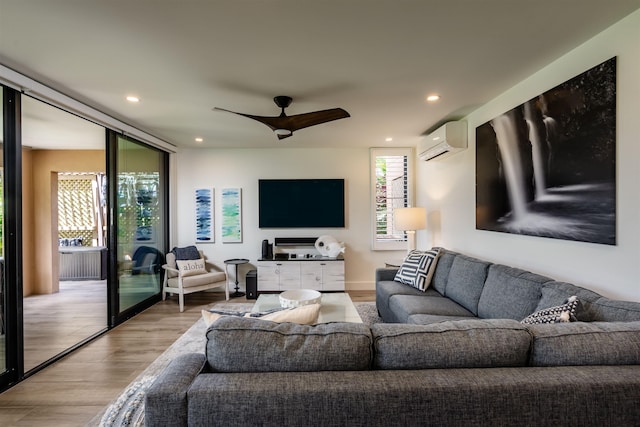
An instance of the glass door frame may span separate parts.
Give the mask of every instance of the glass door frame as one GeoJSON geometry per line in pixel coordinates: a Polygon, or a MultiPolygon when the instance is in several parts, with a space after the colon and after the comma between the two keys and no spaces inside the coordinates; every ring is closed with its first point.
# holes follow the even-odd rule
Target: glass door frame
{"type": "MultiPolygon", "coordinates": [[[[139,144],[162,153],[162,161],[160,173],[160,187],[163,188],[162,195],[163,199],[161,216],[165,219],[162,225],[164,240],[161,252],[166,254],[169,243],[169,153],[154,147],[136,139],[119,133],[107,128],[107,150],[108,208],[107,215],[108,233],[107,237],[108,247],[108,266],[107,277],[109,302],[108,307],[109,327],[112,328],[153,305],[161,300],[161,285],[158,293],[120,312],[118,260],[118,223],[117,219],[118,199],[118,150],[118,137],[139,144]]],[[[162,284],[164,270],[161,270],[160,284],[162,284]]]]}
{"type": "Polygon", "coordinates": [[[4,300],[0,302],[4,304],[5,348],[6,369],[0,373],[0,391],[20,380],[24,373],[23,344],[23,330],[22,313],[23,309],[22,296],[23,279],[22,274],[23,255],[22,250],[22,147],[21,124],[21,93],[6,86],[0,86],[3,91],[3,141],[4,173],[4,209],[3,216],[4,230],[3,234],[4,242],[4,300]]]}

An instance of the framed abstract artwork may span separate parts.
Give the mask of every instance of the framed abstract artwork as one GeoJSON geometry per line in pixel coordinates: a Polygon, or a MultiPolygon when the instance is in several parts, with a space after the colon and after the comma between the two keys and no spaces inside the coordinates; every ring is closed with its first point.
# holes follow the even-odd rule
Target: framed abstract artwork
{"type": "Polygon", "coordinates": [[[242,243],[242,193],[241,188],[223,188],[221,194],[222,216],[222,232],[221,234],[223,243],[242,243]]]}
{"type": "Polygon", "coordinates": [[[614,57],[537,96],[477,127],[476,133],[476,229],[611,245],[616,245],[616,58],[614,57]]]}
{"type": "Polygon", "coordinates": [[[196,232],[196,243],[215,243],[214,228],[214,189],[210,188],[201,188],[195,190],[195,216],[196,220],[195,224],[196,232]]]}

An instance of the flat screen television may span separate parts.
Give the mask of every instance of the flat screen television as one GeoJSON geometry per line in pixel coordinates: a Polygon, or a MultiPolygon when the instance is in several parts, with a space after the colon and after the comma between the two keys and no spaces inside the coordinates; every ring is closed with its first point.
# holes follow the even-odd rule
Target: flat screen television
{"type": "Polygon", "coordinates": [[[345,228],[345,200],[344,179],[260,179],[259,184],[259,228],[345,228]]]}

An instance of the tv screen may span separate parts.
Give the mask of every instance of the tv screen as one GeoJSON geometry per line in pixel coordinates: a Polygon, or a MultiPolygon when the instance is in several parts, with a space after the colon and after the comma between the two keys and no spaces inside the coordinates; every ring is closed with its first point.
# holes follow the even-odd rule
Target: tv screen
{"type": "Polygon", "coordinates": [[[345,224],[344,179],[264,179],[259,181],[259,228],[343,228],[345,224]]]}

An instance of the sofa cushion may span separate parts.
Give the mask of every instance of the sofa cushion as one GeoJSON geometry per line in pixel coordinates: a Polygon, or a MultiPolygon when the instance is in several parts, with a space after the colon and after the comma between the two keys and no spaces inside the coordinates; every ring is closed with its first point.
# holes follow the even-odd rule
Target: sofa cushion
{"type": "Polygon", "coordinates": [[[552,279],[516,268],[495,264],[490,267],[486,282],[482,292],[478,306],[478,316],[484,318],[497,318],[521,320],[535,311],[540,299],[542,285],[552,279]]]}
{"type": "Polygon", "coordinates": [[[468,320],[474,317],[466,316],[442,315],[420,314],[413,314],[408,316],[406,323],[410,324],[425,325],[435,323],[440,323],[446,321],[464,320],[468,320]]]}
{"type": "Polygon", "coordinates": [[[636,321],[640,320],[640,302],[612,300],[604,297],[593,291],[566,282],[550,281],[543,284],[541,291],[541,296],[535,311],[562,304],[568,298],[573,295],[577,296],[580,302],[580,306],[576,311],[576,320],[588,322],[595,321],[622,322],[636,321]]]}
{"type": "Polygon", "coordinates": [[[603,297],[601,297],[590,305],[590,309],[594,312],[594,317],[598,320],[613,322],[624,322],[640,320],[640,302],[626,301],[613,300],[603,297]]]}
{"type": "Polygon", "coordinates": [[[423,296],[443,297],[435,290],[430,288],[423,292],[417,289],[395,281],[383,281],[376,284],[376,296],[381,298],[387,300],[394,295],[413,295],[418,297],[423,296]]]}
{"type": "Polygon", "coordinates": [[[424,296],[394,295],[389,300],[389,309],[394,312],[399,323],[408,323],[409,316],[416,314],[422,314],[441,315],[461,317],[475,317],[472,313],[449,298],[424,296]]]}
{"type": "MultiPolygon", "coordinates": [[[[428,289],[424,292],[418,290],[418,289],[390,280],[376,280],[376,306],[380,315],[385,322],[399,322],[394,312],[389,309],[389,299],[394,295],[413,295],[418,297],[423,296],[443,297],[438,292],[431,288],[428,289]]],[[[386,269],[376,269],[376,277],[381,276],[380,271],[386,272],[386,269]]]]}
{"type": "Polygon", "coordinates": [[[374,343],[374,352],[373,369],[382,369],[480,368],[526,366],[532,337],[524,326],[513,320],[496,319],[480,320],[482,319],[450,321],[427,325],[389,324],[375,324],[371,327],[374,343]]]}
{"type": "Polygon", "coordinates": [[[301,325],[293,323],[278,323],[242,317],[223,317],[215,322],[207,331],[206,355],[210,369],[215,372],[315,371],[332,370],[369,370],[372,357],[372,339],[369,327],[363,324],[340,322],[312,325],[301,325]]]}
{"type": "Polygon", "coordinates": [[[640,364],[640,321],[634,322],[594,322],[590,323],[580,322],[553,324],[529,325],[528,328],[533,336],[533,344],[530,359],[531,366],[603,365],[635,365],[640,364]]]}
{"type": "Polygon", "coordinates": [[[560,323],[565,322],[576,321],[575,313],[580,304],[580,302],[576,296],[571,296],[564,304],[539,310],[533,313],[522,320],[521,323],[526,324],[560,323]]]}
{"type": "Polygon", "coordinates": [[[457,255],[453,262],[449,273],[446,287],[445,296],[452,299],[464,307],[475,315],[478,315],[478,304],[487,275],[487,271],[490,263],[477,259],[463,255],[457,255]]]}
{"type": "Polygon", "coordinates": [[[580,321],[590,321],[605,320],[596,318],[598,313],[592,308],[592,303],[603,297],[597,293],[581,287],[565,282],[552,281],[544,284],[541,290],[541,298],[535,311],[537,311],[551,307],[560,305],[570,297],[574,295],[580,300],[580,306],[576,312],[576,318],[580,321]]]}
{"type": "Polygon", "coordinates": [[[439,249],[433,249],[428,251],[423,251],[413,250],[407,255],[397,272],[394,280],[413,287],[424,292],[430,285],[438,259],[439,249]]]}
{"type": "Polygon", "coordinates": [[[455,252],[449,251],[443,248],[439,248],[439,253],[440,253],[434,274],[432,280],[432,287],[441,294],[444,295],[445,294],[447,282],[450,270],[454,260],[457,254],[455,252]]]}
{"type": "MultiPolygon", "coordinates": [[[[398,370],[387,370],[344,372],[284,372],[245,374],[201,374],[193,381],[185,399],[188,403],[189,426],[342,426],[365,427],[414,426],[496,426],[503,427],[535,426],[626,427],[640,425],[640,412],[637,404],[640,400],[640,366],[604,366],[576,367],[569,366],[554,368],[525,368],[398,370]]],[[[164,423],[160,420],[155,426],[175,426],[188,424],[164,423]]]]}

